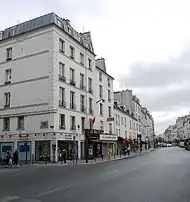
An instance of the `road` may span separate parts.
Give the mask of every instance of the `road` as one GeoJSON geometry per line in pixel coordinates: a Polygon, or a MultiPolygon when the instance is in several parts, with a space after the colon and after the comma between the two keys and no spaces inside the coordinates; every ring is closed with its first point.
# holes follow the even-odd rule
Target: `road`
{"type": "Polygon", "coordinates": [[[49,166],[45,167],[23,168],[12,170],[0,171],[0,202],[77,202],[151,202],[190,202],[190,152],[184,150],[180,148],[164,148],[139,156],[128,159],[89,165],[82,165],[74,167],[49,166]]]}

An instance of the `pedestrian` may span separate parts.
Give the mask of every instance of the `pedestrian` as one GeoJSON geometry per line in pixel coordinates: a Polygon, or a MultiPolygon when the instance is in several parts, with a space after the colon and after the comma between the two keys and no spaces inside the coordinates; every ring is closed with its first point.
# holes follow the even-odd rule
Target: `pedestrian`
{"type": "Polygon", "coordinates": [[[9,165],[10,163],[10,151],[8,150],[6,154],[6,165],[9,165]]]}
{"type": "Polygon", "coordinates": [[[59,161],[61,162],[61,166],[63,163],[63,156],[61,150],[59,153],[59,161]]]}
{"type": "Polygon", "coordinates": [[[13,155],[13,161],[14,165],[16,165],[17,167],[18,163],[18,151],[16,149],[13,155]]]}
{"type": "Polygon", "coordinates": [[[130,147],[128,145],[127,149],[128,157],[130,154],[130,147]]]}
{"type": "Polygon", "coordinates": [[[66,164],[66,160],[67,154],[66,149],[63,149],[62,153],[63,161],[64,159],[64,164],[66,164]]]}

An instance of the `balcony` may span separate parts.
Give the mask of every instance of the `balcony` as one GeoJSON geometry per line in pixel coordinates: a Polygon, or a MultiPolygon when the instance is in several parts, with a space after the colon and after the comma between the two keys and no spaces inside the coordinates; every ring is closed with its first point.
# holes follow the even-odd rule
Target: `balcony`
{"type": "Polygon", "coordinates": [[[60,81],[65,82],[66,81],[66,77],[62,75],[59,74],[59,79],[60,81]]]}
{"type": "Polygon", "coordinates": [[[59,107],[66,108],[66,102],[61,100],[59,100],[59,107]]]}
{"type": "Polygon", "coordinates": [[[86,112],[86,109],[84,105],[81,105],[81,112],[86,112]]]}
{"type": "Polygon", "coordinates": [[[70,85],[75,86],[76,86],[76,82],[72,79],[70,79],[70,85]]]}
{"type": "Polygon", "coordinates": [[[70,103],[70,109],[75,110],[76,110],[76,105],[74,103],[70,103]]]}
{"type": "Polygon", "coordinates": [[[80,89],[85,90],[86,90],[86,86],[85,86],[81,84],[80,85],[80,89]]]}
{"type": "Polygon", "coordinates": [[[89,114],[93,115],[93,110],[91,109],[89,109],[89,114]]]}
{"type": "Polygon", "coordinates": [[[72,125],[70,128],[70,130],[76,130],[76,125],[72,125]]]}
{"type": "Polygon", "coordinates": [[[93,94],[93,91],[90,87],[88,91],[88,92],[92,94],[93,94]]]}
{"type": "Polygon", "coordinates": [[[67,127],[63,124],[59,126],[59,129],[65,130],[66,128],[67,127]]]}
{"type": "Polygon", "coordinates": [[[5,85],[7,85],[11,84],[11,81],[5,81],[5,85]]]}

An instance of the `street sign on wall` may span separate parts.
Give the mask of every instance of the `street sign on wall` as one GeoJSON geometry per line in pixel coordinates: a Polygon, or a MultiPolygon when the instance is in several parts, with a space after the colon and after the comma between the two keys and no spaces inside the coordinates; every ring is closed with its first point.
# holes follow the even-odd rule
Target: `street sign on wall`
{"type": "Polygon", "coordinates": [[[109,141],[117,141],[118,139],[119,138],[115,135],[107,135],[101,134],[100,136],[100,140],[109,141]]]}

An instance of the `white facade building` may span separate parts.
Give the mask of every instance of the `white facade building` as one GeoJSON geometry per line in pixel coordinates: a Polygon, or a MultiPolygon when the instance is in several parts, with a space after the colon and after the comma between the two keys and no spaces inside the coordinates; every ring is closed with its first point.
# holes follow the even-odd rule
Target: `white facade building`
{"type": "MultiPolygon", "coordinates": [[[[69,21],[58,17],[54,12],[23,23],[5,30],[1,32],[0,45],[0,136],[0,144],[1,142],[0,154],[3,159],[5,155],[4,151],[8,148],[12,152],[19,147],[19,156],[20,160],[25,159],[24,154],[25,149],[24,144],[28,143],[28,160],[34,159],[38,161],[43,159],[44,154],[48,154],[50,161],[57,161],[58,149],[65,147],[69,153],[73,146],[77,149],[78,157],[84,156],[84,139],[83,130],[91,127],[94,119],[95,122],[93,128],[100,128],[100,120],[95,121],[96,115],[99,116],[97,109],[97,75],[94,52],[90,34],[89,32],[80,34],[72,28],[69,21]]],[[[111,100],[113,100],[113,80],[111,80],[109,88],[111,92],[111,100]]],[[[112,106],[110,100],[106,99],[106,105],[112,106]]],[[[107,80],[103,77],[103,86],[106,86],[107,80]]]]}
{"type": "Polygon", "coordinates": [[[118,104],[120,103],[116,102],[114,104],[114,116],[116,132],[117,136],[125,139],[129,139],[133,140],[137,138],[138,131],[138,127],[136,127],[138,123],[137,119],[133,116],[130,113],[124,106],[118,104]]]}
{"type": "Polygon", "coordinates": [[[97,128],[104,130],[104,133],[115,134],[114,122],[113,105],[114,98],[113,93],[113,82],[114,78],[109,75],[106,70],[106,68],[105,59],[103,58],[96,60],[96,90],[95,99],[97,104],[96,108],[97,106],[96,112],[97,110],[97,119],[96,124],[100,123],[99,124],[99,127],[97,124],[97,128]]]}

